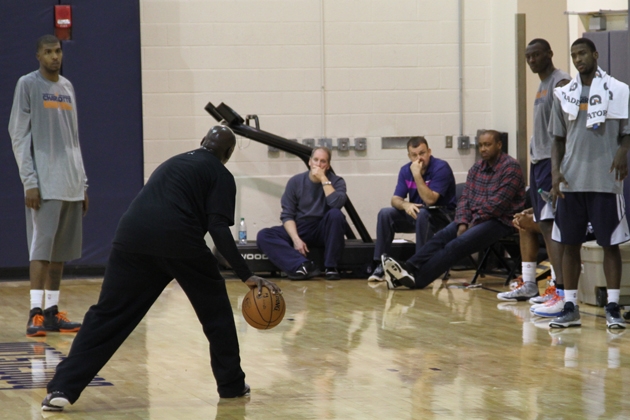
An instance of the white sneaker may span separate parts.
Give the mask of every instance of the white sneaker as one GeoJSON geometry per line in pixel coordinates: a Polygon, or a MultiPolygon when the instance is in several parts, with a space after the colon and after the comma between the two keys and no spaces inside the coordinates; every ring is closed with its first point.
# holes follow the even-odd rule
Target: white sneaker
{"type": "Polygon", "coordinates": [[[556,294],[555,297],[547,303],[538,305],[534,305],[531,310],[534,315],[541,317],[555,317],[560,316],[564,308],[564,298],[556,294]]]}
{"type": "Polygon", "coordinates": [[[509,292],[505,292],[497,294],[497,298],[501,300],[508,301],[525,301],[539,294],[538,288],[536,282],[523,282],[520,286],[509,292]]]}
{"type": "Polygon", "coordinates": [[[385,278],[389,289],[407,288],[411,289],[415,288],[415,281],[413,276],[408,272],[405,269],[401,264],[392,258],[385,254],[382,254],[382,263],[385,273],[385,278]]]}
{"type": "Polygon", "coordinates": [[[556,288],[552,281],[549,285],[547,288],[546,288],[542,295],[533,297],[529,299],[529,303],[534,304],[540,304],[545,303],[552,299],[556,294],[556,288]]]}

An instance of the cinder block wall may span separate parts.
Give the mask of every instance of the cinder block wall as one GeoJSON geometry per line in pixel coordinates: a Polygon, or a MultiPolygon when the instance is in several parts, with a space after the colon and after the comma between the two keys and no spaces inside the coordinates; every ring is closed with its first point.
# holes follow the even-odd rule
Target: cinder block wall
{"type": "MultiPolygon", "coordinates": [[[[257,113],[263,130],[288,138],[351,137],[367,137],[367,152],[333,152],[333,168],[346,179],[350,196],[368,230],[374,236],[377,210],[389,204],[400,166],[407,162],[406,150],[382,150],[381,137],[426,135],[434,155],[449,161],[460,183],[475,160],[475,150],[445,149],[445,136],[459,136],[458,1],[386,0],[145,0],[141,1],[145,158],[145,177],[149,176],[158,164],[174,154],[194,148],[214,121],[204,110],[206,102],[226,103],[243,116],[257,113]]],[[[514,16],[517,0],[468,0],[463,2],[464,34],[463,56],[464,100],[463,134],[473,137],[479,128],[493,128],[510,133],[511,150],[515,150],[515,123],[514,16]]],[[[283,152],[270,154],[265,145],[241,138],[228,167],[236,177],[239,190],[236,217],[246,217],[250,239],[262,228],[279,223],[280,197],[289,176],[307,169],[300,160],[283,152]]]]}

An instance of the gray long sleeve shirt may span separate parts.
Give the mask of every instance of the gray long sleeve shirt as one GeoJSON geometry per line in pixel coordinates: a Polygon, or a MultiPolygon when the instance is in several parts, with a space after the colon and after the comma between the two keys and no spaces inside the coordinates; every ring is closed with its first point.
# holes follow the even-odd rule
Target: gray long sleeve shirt
{"type": "Polygon", "coordinates": [[[312,182],[309,177],[309,171],[293,176],[288,182],[284,193],[281,199],[282,210],[280,219],[283,223],[289,220],[297,221],[304,218],[322,218],[329,209],[334,208],[341,209],[346,201],[346,185],[344,179],[330,172],[326,174],[335,191],[326,197],[321,184],[312,182]]]}
{"type": "Polygon", "coordinates": [[[48,80],[37,70],[19,78],[17,82],[9,124],[9,132],[21,179],[25,190],[39,187],[41,199],[54,199],[66,201],[84,201],[87,178],[84,168],[79,141],[75,94],[72,84],[61,75],[56,83],[48,80]]]}

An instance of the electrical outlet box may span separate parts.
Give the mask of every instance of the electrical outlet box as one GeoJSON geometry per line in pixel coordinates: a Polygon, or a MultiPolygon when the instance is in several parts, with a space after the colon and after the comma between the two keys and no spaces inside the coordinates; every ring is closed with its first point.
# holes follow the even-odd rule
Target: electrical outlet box
{"type": "Polygon", "coordinates": [[[458,144],[458,149],[469,149],[470,147],[470,138],[467,136],[460,136],[457,138],[458,144]]]}
{"type": "Polygon", "coordinates": [[[277,148],[272,146],[268,146],[268,152],[271,153],[279,153],[280,151],[281,150],[277,148]]]}
{"type": "Polygon", "coordinates": [[[365,138],[355,138],[354,141],[354,147],[355,151],[365,151],[367,148],[367,139],[365,138]]]}
{"type": "Polygon", "coordinates": [[[311,138],[305,138],[307,139],[302,139],[302,144],[303,144],[312,148],[316,147],[315,146],[315,139],[311,138]]]}
{"type": "Polygon", "coordinates": [[[349,138],[338,138],[337,141],[337,147],[338,151],[348,151],[349,149],[349,138]]]}
{"type": "Polygon", "coordinates": [[[319,138],[318,141],[318,146],[321,147],[325,147],[329,149],[330,150],[332,150],[332,139],[330,138],[319,138]]]}
{"type": "Polygon", "coordinates": [[[452,148],[453,146],[453,136],[446,136],[445,139],[445,147],[448,148],[452,148]]]}

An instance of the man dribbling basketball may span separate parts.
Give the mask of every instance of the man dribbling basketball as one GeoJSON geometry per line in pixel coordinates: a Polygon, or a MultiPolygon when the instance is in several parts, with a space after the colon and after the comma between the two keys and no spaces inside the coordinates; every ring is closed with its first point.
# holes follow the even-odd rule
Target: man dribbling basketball
{"type": "Polygon", "coordinates": [[[234,222],[236,186],[233,175],[224,167],[235,147],[235,136],[228,127],[216,126],[202,139],[201,148],[172,157],[157,168],[121,219],[115,236],[98,303],[90,308],[66,359],[59,364],[47,388],[49,393],[41,404],[44,411],[60,411],[69,403],[74,403],[84,389],[138,324],[167,285],[176,278],[192,304],[210,343],[211,364],[221,398],[243,397],[251,392],[240,365],[239,346],[234,320],[224,281],[219,271],[217,260],[208,248],[203,237],[209,231],[219,251],[246,285],[259,291],[265,286],[275,294],[282,292],[276,284],[253,275],[238,251],[229,228],[234,222]]]}

